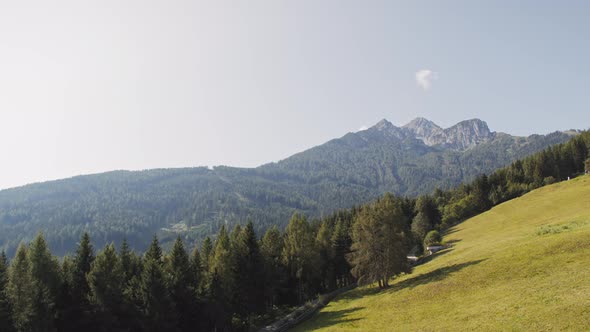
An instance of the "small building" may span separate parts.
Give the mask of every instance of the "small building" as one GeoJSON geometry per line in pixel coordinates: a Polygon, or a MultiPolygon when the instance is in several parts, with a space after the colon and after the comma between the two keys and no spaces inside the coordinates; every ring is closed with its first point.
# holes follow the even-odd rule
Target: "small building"
{"type": "Polygon", "coordinates": [[[426,248],[430,255],[431,255],[441,250],[445,249],[445,246],[437,245],[433,245],[435,246],[429,246],[426,248]]]}
{"type": "Polygon", "coordinates": [[[407,257],[408,261],[412,263],[416,263],[419,259],[420,258],[415,255],[408,255],[407,257]]]}

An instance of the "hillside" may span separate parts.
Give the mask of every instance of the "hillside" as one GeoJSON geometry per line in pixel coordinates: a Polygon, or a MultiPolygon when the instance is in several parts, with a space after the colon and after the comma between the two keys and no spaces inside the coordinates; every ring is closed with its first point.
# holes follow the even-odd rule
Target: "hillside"
{"type": "Polygon", "coordinates": [[[444,130],[428,120],[419,118],[402,127],[397,127],[385,120],[366,130],[346,135],[278,162],[250,169],[232,167],[165,169],[132,172],[118,171],[48,182],[0,191],[0,247],[11,255],[21,240],[30,241],[40,229],[54,251],[59,254],[71,252],[83,231],[92,232],[99,246],[127,237],[131,245],[138,250],[145,249],[153,233],[157,232],[164,243],[180,234],[190,242],[199,240],[208,235],[215,234],[223,224],[230,226],[252,219],[259,234],[273,224],[283,227],[293,213],[300,212],[311,217],[324,216],[336,210],[367,202],[387,192],[412,196],[431,192],[435,187],[448,188],[508,164],[515,160],[571,138],[573,133],[556,132],[548,135],[534,135],[524,138],[490,131],[485,122],[476,119],[464,121],[444,130]]]}
{"type": "Polygon", "coordinates": [[[322,331],[371,330],[405,331],[410,330],[484,330],[488,331],[507,330],[585,330],[590,324],[590,268],[588,264],[590,252],[590,175],[538,189],[524,196],[505,203],[450,229],[444,239],[452,247],[434,255],[429,261],[415,268],[413,273],[395,280],[390,289],[380,292],[370,287],[360,288],[344,294],[331,303],[312,319],[298,327],[296,331],[318,330],[322,331]]]}

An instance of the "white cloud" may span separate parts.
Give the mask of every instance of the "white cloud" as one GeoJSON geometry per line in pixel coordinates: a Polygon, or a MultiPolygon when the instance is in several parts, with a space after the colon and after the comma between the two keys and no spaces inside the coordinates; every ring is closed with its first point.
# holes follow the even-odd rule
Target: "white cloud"
{"type": "Polygon", "coordinates": [[[422,88],[426,91],[430,89],[432,82],[438,78],[438,74],[435,72],[431,70],[427,69],[418,70],[415,74],[416,83],[422,88]]]}

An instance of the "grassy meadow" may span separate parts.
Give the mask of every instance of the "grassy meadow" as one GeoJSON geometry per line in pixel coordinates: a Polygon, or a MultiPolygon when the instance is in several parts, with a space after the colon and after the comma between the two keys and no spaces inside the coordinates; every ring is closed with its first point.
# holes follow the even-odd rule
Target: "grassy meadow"
{"type": "Polygon", "coordinates": [[[450,229],[443,240],[452,247],[434,255],[425,263],[415,268],[413,273],[396,279],[388,290],[378,291],[375,286],[361,287],[342,295],[334,300],[313,318],[299,326],[294,331],[345,331],[349,330],[368,331],[449,331],[456,330],[485,331],[590,331],[590,175],[540,188],[520,198],[509,201],[450,229]]]}

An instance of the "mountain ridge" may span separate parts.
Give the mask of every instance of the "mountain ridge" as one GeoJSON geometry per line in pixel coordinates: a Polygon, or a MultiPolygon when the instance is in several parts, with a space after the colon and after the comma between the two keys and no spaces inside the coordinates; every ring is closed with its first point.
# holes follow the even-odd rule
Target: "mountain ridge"
{"type": "Polygon", "coordinates": [[[399,128],[386,119],[381,120],[375,125],[366,130],[377,130],[375,131],[387,132],[391,135],[400,139],[406,139],[410,138],[417,139],[429,146],[442,146],[457,151],[464,151],[474,147],[481,143],[494,139],[496,132],[492,132],[485,121],[476,118],[461,121],[450,127],[444,129],[432,121],[422,117],[418,117],[399,128]]]}
{"type": "Polygon", "coordinates": [[[42,230],[55,251],[62,254],[71,251],[81,233],[87,231],[101,235],[101,245],[110,241],[117,242],[126,237],[134,248],[141,250],[148,244],[152,234],[157,231],[164,242],[181,234],[194,240],[216,233],[223,224],[229,227],[252,218],[259,233],[272,225],[284,226],[293,213],[302,213],[310,217],[318,217],[372,200],[386,192],[410,196],[430,193],[436,188],[451,188],[482,173],[488,173],[515,160],[569,139],[573,135],[560,132],[522,137],[493,133],[482,120],[471,120],[440,131],[425,119],[404,127],[397,127],[385,120],[366,130],[347,134],[279,161],[254,168],[241,168],[224,166],[132,171],[116,171],[28,185],[0,191],[0,248],[11,252],[21,240],[31,240],[37,229],[42,230]],[[165,231],[176,228],[180,233],[165,231]]]}

